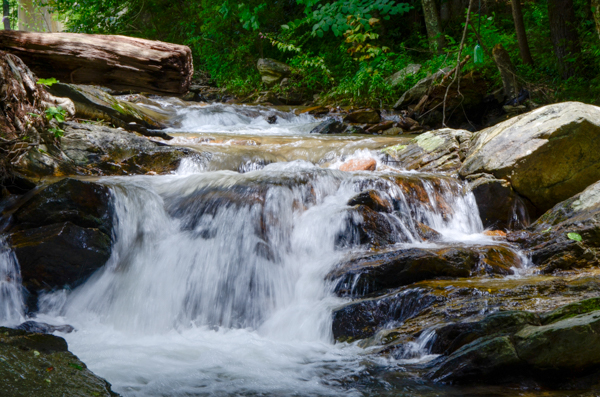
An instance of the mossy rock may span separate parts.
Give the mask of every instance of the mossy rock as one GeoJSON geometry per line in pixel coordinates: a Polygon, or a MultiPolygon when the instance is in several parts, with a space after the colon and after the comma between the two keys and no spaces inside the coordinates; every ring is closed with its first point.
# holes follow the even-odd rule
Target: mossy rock
{"type": "Polygon", "coordinates": [[[0,381],[0,395],[14,397],[29,397],[33,396],[56,397],[114,397],[118,395],[111,390],[111,385],[91,372],[76,356],[69,352],[66,341],[58,336],[30,333],[23,331],[0,327],[0,381]]]}

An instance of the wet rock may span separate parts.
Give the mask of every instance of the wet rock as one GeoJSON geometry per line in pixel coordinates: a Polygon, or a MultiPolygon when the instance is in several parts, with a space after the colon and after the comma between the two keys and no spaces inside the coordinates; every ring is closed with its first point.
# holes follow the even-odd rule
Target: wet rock
{"type": "Polygon", "coordinates": [[[329,108],[322,106],[313,106],[305,109],[300,110],[296,111],[297,116],[298,115],[302,114],[319,115],[324,115],[328,113],[329,113],[329,108]]]}
{"type": "Polygon", "coordinates": [[[83,228],[94,228],[110,236],[112,230],[113,214],[114,210],[111,201],[110,189],[100,184],[68,178],[55,183],[45,188],[20,207],[13,215],[15,225],[12,230],[19,230],[32,229],[49,225],[68,222],[83,228]]]}
{"type": "Polygon", "coordinates": [[[344,131],[343,132],[343,133],[352,134],[366,134],[366,132],[363,127],[362,127],[359,125],[348,125],[344,131]]]}
{"type": "Polygon", "coordinates": [[[573,197],[558,204],[539,218],[536,222],[523,231],[510,233],[506,236],[508,240],[519,244],[531,257],[534,264],[540,267],[542,272],[548,273],[557,270],[566,270],[600,265],[600,182],[597,182],[573,197]]]}
{"type": "Polygon", "coordinates": [[[266,86],[271,87],[275,85],[280,83],[286,77],[291,76],[291,68],[287,64],[268,58],[260,58],[257,63],[257,68],[261,76],[262,81],[266,86]]]}
{"type": "Polygon", "coordinates": [[[600,298],[591,298],[566,305],[545,313],[540,314],[540,317],[542,325],[546,325],[582,314],[600,310],[600,298]]]}
{"type": "Polygon", "coordinates": [[[51,335],[47,335],[0,327],[0,357],[4,358],[0,367],[0,376],[3,380],[0,384],[0,395],[15,397],[28,397],[35,395],[51,397],[74,396],[87,396],[114,397],[118,396],[111,389],[111,385],[91,372],[76,356],[69,352],[67,344],[63,338],[51,335]]]}
{"type": "Polygon", "coordinates": [[[429,241],[433,242],[438,241],[442,239],[442,235],[438,232],[436,231],[432,228],[422,223],[417,221],[415,226],[418,234],[421,239],[425,241],[429,241]]]}
{"type": "Polygon", "coordinates": [[[33,295],[40,290],[50,290],[67,286],[76,286],[105,264],[111,254],[111,238],[100,230],[93,228],[83,228],[68,222],[19,231],[10,234],[10,242],[20,265],[23,286],[33,295]]]}
{"type": "Polygon", "coordinates": [[[376,124],[381,121],[381,117],[379,111],[371,109],[359,109],[361,110],[356,110],[344,116],[343,121],[346,123],[371,124],[376,124]]]}
{"type": "Polygon", "coordinates": [[[374,335],[383,324],[400,324],[408,319],[417,315],[434,303],[439,298],[424,294],[418,289],[411,289],[376,299],[365,299],[356,301],[334,310],[332,328],[334,338],[341,342],[367,338],[374,335]]]}
{"type": "Polygon", "coordinates": [[[465,130],[442,129],[425,133],[415,138],[407,145],[392,146],[382,150],[389,158],[385,161],[409,170],[444,172],[455,172],[459,170],[462,164],[462,160],[467,150],[471,133],[465,130]]]}
{"type": "MultiPolygon", "coordinates": [[[[354,301],[344,306],[347,316],[335,317],[337,321],[343,321],[348,324],[338,329],[352,329],[352,313],[360,314],[360,318],[370,319],[368,336],[360,336],[367,338],[360,342],[362,346],[381,346],[380,353],[394,355],[405,351],[404,344],[436,328],[440,329],[449,324],[454,326],[462,323],[473,324],[499,311],[526,311],[546,312],[554,310],[563,305],[589,298],[597,298],[600,281],[594,273],[584,276],[578,276],[565,279],[548,276],[532,278],[488,278],[480,279],[476,278],[443,280],[428,280],[409,285],[393,290],[385,290],[374,293],[380,295],[354,301]],[[429,302],[425,310],[417,311],[401,322],[393,322],[393,312],[388,310],[393,304],[398,295],[418,289],[418,302],[429,302]],[[392,335],[403,335],[397,339],[392,335]]],[[[456,332],[441,341],[446,341],[436,351],[445,350],[460,332],[456,332]]],[[[357,319],[354,332],[360,332],[362,324],[366,324],[357,319]]],[[[454,330],[461,331],[460,326],[454,330]]],[[[541,320],[545,314],[540,314],[541,320]]],[[[427,348],[433,346],[428,343],[427,348]]]]}
{"type": "Polygon", "coordinates": [[[46,176],[83,175],[121,175],[171,172],[177,169],[182,159],[188,157],[200,158],[204,155],[185,148],[180,148],[154,142],[144,137],[120,130],[99,125],[67,122],[64,125],[64,135],[60,140],[60,147],[47,147],[47,152],[32,150],[15,165],[16,170],[26,176],[34,177],[42,175],[46,176]]]}
{"type": "Polygon", "coordinates": [[[465,344],[446,357],[439,359],[428,376],[436,381],[453,382],[465,382],[469,381],[499,383],[530,378],[548,384],[567,384],[573,379],[593,373],[600,369],[600,311],[594,311],[572,316],[541,326],[531,314],[522,314],[530,318],[524,321],[510,322],[508,328],[500,322],[490,327],[484,327],[482,324],[494,319],[492,315],[481,322],[471,325],[480,331],[468,335],[465,341],[475,338],[472,342],[465,344]]]}
{"type": "Polygon", "coordinates": [[[487,230],[482,233],[482,234],[487,236],[494,237],[504,238],[507,236],[506,232],[505,232],[501,230],[487,230]]]}
{"type": "Polygon", "coordinates": [[[462,176],[479,173],[489,173],[497,178],[509,180],[517,193],[531,201],[540,212],[546,211],[558,203],[580,192],[592,183],[600,179],[600,142],[595,138],[600,132],[600,108],[576,102],[566,102],[546,106],[478,132],[473,138],[471,148],[460,170],[462,176]]]}
{"type": "Polygon", "coordinates": [[[476,178],[469,181],[468,188],[473,194],[475,198],[484,228],[514,229],[521,229],[529,224],[529,213],[526,203],[512,188],[509,182],[505,180],[495,178],[489,175],[475,175],[476,178]]]}
{"type": "Polygon", "coordinates": [[[381,134],[384,135],[396,135],[403,134],[404,132],[404,130],[402,128],[398,127],[393,127],[382,131],[381,134]]]}
{"type": "Polygon", "coordinates": [[[340,122],[334,119],[330,119],[323,122],[309,132],[311,133],[324,134],[335,134],[344,132],[346,126],[340,122]]]}
{"type": "Polygon", "coordinates": [[[417,248],[408,248],[381,253],[369,254],[343,262],[326,277],[331,280],[338,280],[335,289],[336,293],[343,296],[361,296],[414,283],[422,280],[446,277],[468,277],[478,274],[513,274],[512,266],[521,267],[521,259],[511,250],[502,246],[477,246],[473,247],[417,248]]]}
{"type": "Polygon", "coordinates": [[[386,83],[394,87],[400,84],[409,76],[417,74],[420,70],[422,66],[419,64],[409,64],[404,68],[385,79],[386,83]]]}
{"type": "Polygon", "coordinates": [[[358,159],[350,160],[340,165],[339,170],[349,172],[356,171],[375,171],[377,167],[377,163],[375,159],[369,158],[371,159],[358,159]]]}
{"type": "Polygon", "coordinates": [[[92,86],[57,83],[48,88],[51,93],[58,97],[65,97],[71,99],[75,105],[76,117],[83,119],[94,120],[104,120],[116,126],[127,130],[134,131],[150,136],[157,136],[166,139],[172,139],[166,133],[152,130],[158,130],[164,128],[163,122],[166,121],[167,116],[156,111],[142,106],[117,99],[108,93],[98,87],[92,86]]]}
{"type": "Polygon", "coordinates": [[[430,379],[440,382],[465,381],[474,381],[479,383],[489,381],[495,378],[496,382],[501,383],[500,379],[516,375],[522,368],[521,362],[515,349],[508,336],[499,336],[494,338],[479,340],[465,346],[446,358],[432,371],[427,375],[430,379]]]}
{"type": "Polygon", "coordinates": [[[444,354],[449,355],[465,345],[483,337],[499,334],[505,335],[514,333],[529,325],[533,325],[537,326],[542,325],[539,314],[522,311],[502,311],[488,316],[482,320],[475,322],[460,322],[447,325],[435,330],[436,337],[430,349],[431,354],[444,354]]]}
{"type": "Polygon", "coordinates": [[[27,332],[45,334],[50,334],[55,332],[70,333],[74,331],[73,327],[69,325],[62,325],[56,326],[45,323],[38,322],[34,321],[27,321],[14,328],[19,330],[23,330],[27,332]]]}
{"type": "Polygon", "coordinates": [[[105,264],[111,254],[112,240],[113,214],[114,210],[109,189],[96,183],[69,179],[65,179],[47,187],[22,205],[14,213],[9,230],[9,240],[20,265],[23,286],[29,291],[28,304],[30,311],[35,308],[38,291],[59,288],[66,286],[76,286],[105,264]]]}
{"type": "Polygon", "coordinates": [[[386,130],[390,129],[395,126],[395,122],[392,120],[386,120],[368,128],[365,132],[368,133],[373,133],[373,134],[377,133],[381,133],[386,130]]]}
{"type": "Polygon", "coordinates": [[[393,211],[393,206],[389,199],[382,196],[382,193],[374,189],[370,189],[362,192],[355,196],[351,198],[348,202],[348,206],[363,205],[375,211],[380,212],[385,212],[389,213],[393,211]]]}
{"type": "Polygon", "coordinates": [[[383,214],[372,209],[365,205],[358,205],[348,210],[347,217],[347,226],[344,230],[340,232],[336,238],[336,247],[353,247],[357,246],[380,247],[390,245],[402,240],[402,236],[397,232],[398,228],[395,218],[383,214]]]}

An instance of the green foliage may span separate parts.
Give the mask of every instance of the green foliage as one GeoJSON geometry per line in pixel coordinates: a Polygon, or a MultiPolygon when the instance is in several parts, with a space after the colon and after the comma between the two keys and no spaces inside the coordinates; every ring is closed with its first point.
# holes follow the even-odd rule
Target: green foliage
{"type": "Polygon", "coordinates": [[[59,82],[57,79],[53,78],[43,79],[44,78],[39,78],[36,83],[37,84],[43,85],[49,87],[59,82]]]}
{"type": "Polygon", "coordinates": [[[570,240],[573,240],[578,242],[582,242],[582,238],[580,234],[572,232],[570,233],[568,233],[567,236],[570,240]]]}
{"type": "MultiPolygon", "coordinates": [[[[49,121],[55,121],[59,124],[65,122],[66,112],[60,105],[56,107],[50,107],[45,111],[46,117],[49,121]]],[[[54,126],[47,129],[57,138],[58,138],[64,135],[64,130],[54,126]]]]}
{"type": "MultiPolygon", "coordinates": [[[[231,0],[195,0],[175,2],[168,0],[39,0],[58,12],[71,32],[122,34],[189,45],[192,50],[195,67],[209,74],[214,82],[233,94],[248,96],[262,89],[256,63],[259,58],[275,58],[288,64],[294,69],[287,86],[274,89],[284,94],[301,93],[306,99],[319,92],[322,99],[340,104],[390,106],[408,88],[420,79],[447,66],[453,67],[460,44],[465,18],[464,12],[451,15],[444,20],[444,32],[447,44],[442,54],[434,54],[430,50],[420,3],[394,0],[287,0],[283,1],[249,0],[238,2],[231,0]],[[385,79],[410,63],[418,63],[423,66],[417,75],[407,77],[394,88],[385,79]]],[[[497,44],[502,44],[508,51],[524,84],[528,87],[535,102],[545,102],[561,99],[576,99],[600,103],[600,43],[587,0],[574,0],[582,51],[572,60],[580,66],[575,77],[565,82],[557,71],[556,59],[550,39],[547,2],[525,2],[523,9],[524,21],[535,66],[521,63],[512,15],[505,3],[488,3],[479,28],[476,12],[471,15],[475,28],[480,31],[480,40],[470,27],[467,32],[463,53],[472,55],[476,45],[481,45],[485,53],[483,64],[466,64],[466,71],[475,68],[489,81],[496,82],[489,92],[502,86],[490,51],[497,44]]]]}

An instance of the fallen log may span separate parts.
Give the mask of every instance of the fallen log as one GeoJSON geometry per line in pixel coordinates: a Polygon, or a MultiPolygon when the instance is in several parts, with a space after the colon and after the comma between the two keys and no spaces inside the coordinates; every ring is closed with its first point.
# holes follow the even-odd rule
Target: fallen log
{"type": "Polygon", "coordinates": [[[116,35],[93,35],[70,33],[42,33],[0,30],[0,49],[18,56],[38,77],[45,78],[53,77],[66,83],[98,85],[121,91],[143,92],[162,95],[182,95],[188,92],[193,73],[191,50],[187,46],[116,35]]]}

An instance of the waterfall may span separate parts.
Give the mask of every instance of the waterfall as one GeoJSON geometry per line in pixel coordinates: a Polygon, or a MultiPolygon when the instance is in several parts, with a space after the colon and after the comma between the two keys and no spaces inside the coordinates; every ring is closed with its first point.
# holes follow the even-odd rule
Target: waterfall
{"type": "Polygon", "coordinates": [[[11,326],[18,325],[24,318],[24,306],[21,288],[21,280],[19,266],[14,254],[11,250],[4,238],[0,236],[0,324],[11,326]]]}
{"type": "MultiPolygon", "coordinates": [[[[493,240],[480,234],[483,229],[472,193],[464,193],[462,184],[452,177],[395,170],[368,172],[342,172],[337,169],[341,160],[368,155],[379,156],[371,150],[382,142],[369,138],[359,145],[355,137],[318,139],[307,134],[314,122],[314,118],[262,108],[216,105],[176,108],[172,129],[181,142],[198,139],[198,133],[219,131],[231,140],[238,134],[250,134],[258,142],[262,135],[280,134],[275,142],[261,145],[241,145],[260,160],[240,169],[246,157],[224,166],[223,159],[238,154],[228,143],[207,163],[197,164],[192,160],[183,161],[177,174],[156,176],[105,177],[98,181],[111,189],[115,209],[112,254],[106,265],[73,291],[51,291],[40,296],[37,320],[74,325],[77,331],[65,336],[71,348],[93,371],[109,380],[123,396],[254,396],[259,395],[290,396],[362,395],[350,385],[365,372],[365,351],[354,344],[333,344],[331,311],[346,301],[333,294],[334,283],[325,276],[349,255],[366,251],[350,238],[340,239],[353,223],[363,222],[360,214],[352,213],[349,199],[371,188],[393,204],[393,212],[383,214],[393,229],[394,248],[436,245],[422,240],[417,230],[418,221],[440,232],[443,245],[463,241],[487,244],[493,240]],[[271,127],[265,120],[265,115],[277,115],[281,123],[271,127]],[[336,146],[336,150],[320,151],[326,145],[336,146]],[[293,147],[288,158],[278,154],[293,147]]],[[[17,264],[14,255],[0,243],[0,275],[2,279],[2,322],[17,324],[24,315],[17,264]]],[[[417,342],[414,352],[422,352],[427,340],[417,342]]]]}

